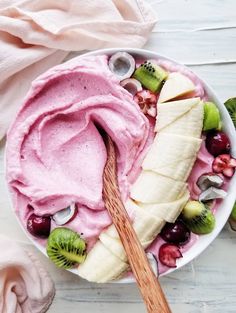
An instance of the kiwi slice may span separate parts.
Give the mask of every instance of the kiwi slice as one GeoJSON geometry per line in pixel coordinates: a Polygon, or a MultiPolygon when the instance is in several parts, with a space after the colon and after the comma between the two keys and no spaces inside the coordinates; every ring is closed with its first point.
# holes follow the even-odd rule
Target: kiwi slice
{"type": "Polygon", "coordinates": [[[225,103],[224,102],[226,108],[228,111],[230,115],[235,127],[236,127],[236,97],[228,99],[225,103]]]}
{"type": "Polygon", "coordinates": [[[185,206],[182,212],[183,219],[185,223],[193,233],[200,234],[206,234],[211,233],[215,226],[215,218],[213,214],[209,208],[205,205],[202,203],[198,201],[189,201],[185,206]]]}
{"type": "Polygon", "coordinates": [[[149,61],[146,61],[138,67],[135,71],[133,75],[134,78],[141,82],[142,85],[149,90],[153,92],[157,92],[161,89],[163,80],[167,77],[168,73],[163,69],[155,64],[154,64],[149,61]]]}
{"type": "Polygon", "coordinates": [[[50,234],[48,238],[46,251],[49,257],[58,267],[68,269],[79,263],[83,263],[86,257],[86,244],[84,240],[80,236],[80,235],[70,229],[63,227],[58,227],[53,230],[50,234]]]}
{"type": "Polygon", "coordinates": [[[214,129],[220,130],[221,126],[221,122],[220,113],[216,105],[212,102],[205,102],[204,105],[204,115],[203,130],[206,131],[214,129]]]}

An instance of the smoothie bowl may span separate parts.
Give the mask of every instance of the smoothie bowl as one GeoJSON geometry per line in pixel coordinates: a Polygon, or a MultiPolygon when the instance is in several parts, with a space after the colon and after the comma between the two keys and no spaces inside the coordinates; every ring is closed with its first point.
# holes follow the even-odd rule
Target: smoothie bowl
{"type": "Polygon", "coordinates": [[[15,212],[21,225],[34,244],[58,266],[67,269],[92,282],[133,281],[126,255],[102,199],[102,178],[106,157],[106,150],[100,129],[105,130],[114,141],[117,151],[118,179],[121,196],[140,241],[147,252],[154,270],[160,275],[165,275],[189,262],[200,253],[213,241],[228,219],[235,199],[236,178],[234,174],[236,166],[236,142],[234,126],[227,111],[207,85],[190,70],[174,61],[149,51],[133,49],[108,49],[89,53],[52,68],[35,80],[17,116],[8,133],[6,156],[6,176],[15,212]]]}

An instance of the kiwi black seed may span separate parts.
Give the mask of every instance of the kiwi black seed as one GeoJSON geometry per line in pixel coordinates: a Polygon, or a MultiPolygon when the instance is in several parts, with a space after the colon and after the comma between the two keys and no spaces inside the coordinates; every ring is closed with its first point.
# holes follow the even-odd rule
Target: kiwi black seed
{"type": "Polygon", "coordinates": [[[201,202],[192,200],[192,201],[187,202],[182,212],[182,216],[185,223],[192,232],[198,234],[207,234],[213,231],[213,230],[215,226],[215,218],[213,214],[209,208],[201,202]]]}
{"type": "Polygon", "coordinates": [[[47,246],[46,250],[49,257],[58,267],[67,269],[71,268],[77,264],[83,263],[86,257],[86,244],[84,240],[80,236],[80,235],[70,229],[63,227],[58,227],[53,230],[48,237],[47,246]]]}
{"type": "Polygon", "coordinates": [[[236,127],[236,97],[228,99],[225,103],[224,102],[226,108],[228,111],[230,115],[235,127],[236,127]]]}

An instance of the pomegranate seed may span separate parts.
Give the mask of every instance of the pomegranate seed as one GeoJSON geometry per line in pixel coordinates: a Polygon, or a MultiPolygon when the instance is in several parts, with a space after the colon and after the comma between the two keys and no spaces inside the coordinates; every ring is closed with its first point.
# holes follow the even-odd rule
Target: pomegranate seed
{"type": "Polygon", "coordinates": [[[159,259],[161,263],[169,267],[173,267],[172,268],[176,267],[176,259],[181,258],[182,256],[179,247],[173,244],[168,244],[168,243],[162,245],[159,250],[159,259]]]}
{"type": "Polygon", "coordinates": [[[231,178],[233,175],[235,171],[236,165],[236,159],[232,158],[229,154],[224,154],[217,156],[214,160],[212,166],[213,171],[216,173],[221,173],[225,176],[229,178],[231,178]]]}
{"type": "Polygon", "coordinates": [[[156,108],[157,100],[157,95],[152,92],[148,90],[144,90],[137,92],[134,97],[134,101],[139,105],[144,114],[148,114],[148,110],[153,107],[156,108]]]}

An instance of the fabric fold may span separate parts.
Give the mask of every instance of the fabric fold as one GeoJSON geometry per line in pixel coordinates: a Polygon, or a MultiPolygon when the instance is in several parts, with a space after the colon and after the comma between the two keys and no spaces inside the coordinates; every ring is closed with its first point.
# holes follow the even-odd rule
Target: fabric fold
{"type": "Polygon", "coordinates": [[[34,255],[26,251],[15,242],[0,234],[0,249],[5,253],[1,253],[0,260],[0,312],[9,313],[42,313],[46,312],[54,297],[55,293],[54,285],[49,275],[34,255]]]}
{"type": "Polygon", "coordinates": [[[86,1],[80,0],[69,0],[65,1],[47,0],[22,1],[18,0],[3,0],[0,4],[0,68],[1,72],[0,93],[1,97],[0,104],[0,139],[4,136],[8,127],[28,90],[32,80],[49,68],[59,63],[67,56],[70,51],[80,51],[114,47],[142,47],[145,43],[156,22],[156,18],[148,4],[142,0],[90,0],[86,1]]]}

